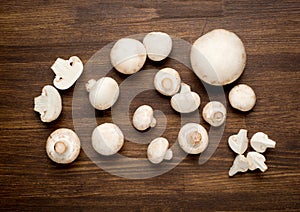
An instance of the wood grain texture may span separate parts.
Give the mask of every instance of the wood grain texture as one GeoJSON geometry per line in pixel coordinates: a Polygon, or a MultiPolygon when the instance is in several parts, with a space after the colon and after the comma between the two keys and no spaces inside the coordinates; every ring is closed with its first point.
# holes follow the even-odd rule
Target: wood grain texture
{"type": "MultiPolygon", "coordinates": [[[[1,209],[16,210],[57,210],[78,211],[85,210],[118,211],[129,210],[146,211],[161,210],[165,211],[216,210],[300,210],[300,173],[299,168],[300,146],[299,142],[300,126],[300,2],[296,0],[268,0],[264,1],[234,0],[145,1],[141,0],[125,1],[121,0],[111,1],[26,1],[1,1],[0,6],[0,100],[0,199],[1,209]],[[203,165],[198,165],[198,156],[188,156],[176,167],[167,173],[150,179],[136,180],[125,179],[109,174],[95,165],[82,150],[76,162],[68,166],[62,166],[52,163],[47,157],[45,151],[45,142],[50,133],[61,126],[73,129],[72,114],[72,99],[74,86],[66,91],[60,92],[63,99],[63,112],[57,121],[47,124],[41,123],[38,115],[33,110],[33,98],[39,95],[43,86],[52,83],[54,75],[50,68],[57,57],[67,58],[72,55],[78,55],[85,64],[93,54],[107,44],[123,37],[153,31],[162,31],[192,43],[201,35],[215,28],[223,28],[236,32],[244,42],[248,57],[245,71],[241,78],[224,88],[227,95],[231,87],[239,83],[247,83],[253,87],[257,95],[257,104],[251,113],[238,113],[227,104],[228,114],[224,135],[216,151],[208,162],[203,165]],[[234,157],[227,144],[227,138],[241,128],[248,129],[250,135],[258,131],[266,132],[277,143],[276,150],[268,150],[265,154],[269,169],[265,174],[255,171],[237,175],[230,179],[227,174],[234,157]]],[[[173,141],[180,129],[178,114],[171,110],[167,99],[152,91],[148,91],[137,96],[130,106],[130,116],[138,105],[146,103],[165,112],[168,120],[168,128],[163,135],[173,141]]],[[[202,98],[201,110],[208,100],[208,96],[196,76],[180,63],[170,59],[156,66],[148,60],[145,67],[172,67],[179,70],[183,78],[202,98]]],[[[120,153],[129,157],[145,157],[146,146],[127,142],[120,153]]],[[[111,120],[110,110],[96,114],[98,124],[111,120]]],[[[116,77],[119,83],[125,79],[113,70],[108,74],[116,77]]],[[[203,123],[208,130],[208,125],[203,123]]]]}

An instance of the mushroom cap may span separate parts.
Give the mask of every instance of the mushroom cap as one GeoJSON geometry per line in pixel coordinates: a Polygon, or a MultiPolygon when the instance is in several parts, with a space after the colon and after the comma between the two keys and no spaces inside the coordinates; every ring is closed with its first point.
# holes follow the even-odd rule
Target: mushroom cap
{"type": "Polygon", "coordinates": [[[155,139],[151,141],[151,142],[148,146],[147,150],[147,154],[148,160],[152,163],[157,164],[163,161],[167,152],[169,145],[169,143],[167,139],[162,137],[159,137],[155,139]]]}
{"type": "Polygon", "coordinates": [[[261,153],[265,152],[267,148],[275,148],[276,144],[276,142],[268,138],[268,135],[262,132],[256,132],[252,137],[250,141],[251,147],[256,151],[260,153],[261,153]]]}
{"type": "Polygon", "coordinates": [[[73,131],[69,129],[65,128],[60,128],[51,133],[47,140],[46,145],[46,151],[49,158],[53,161],[57,163],[63,164],[67,164],[73,162],[78,156],[80,152],[80,141],[76,133],[73,131]]]}
{"type": "Polygon", "coordinates": [[[181,83],[181,88],[180,92],[174,95],[171,99],[171,105],[173,109],[180,113],[189,113],[195,111],[200,105],[200,96],[196,93],[191,91],[190,86],[184,83],[181,83]]]}
{"type": "Polygon", "coordinates": [[[246,61],[246,54],[244,46],[242,42],[238,36],[232,32],[222,29],[215,29],[202,36],[195,41],[192,47],[190,56],[192,68],[196,75],[202,80],[209,84],[218,86],[225,85],[231,83],[240,77],[245,67],[246,61]]]}
{"type": "Polygon", "coordinates": [[[154,78],[154,86],[157,91],[164,95],[168,96],[172,96],[178,92],[180,88],[181,83],[181,79],[180,76],[177,71],[171,68],[164,68],[159,71],[156,74],[154,78]]]}
{"type": "Polygon", "coordinates": [[[105,110],[113,106],[117,100],[119,96],[119,87],[117,83],[113,78],[107,77],[101,77],[96,83],[93,79],[88,82],[87,86],[87,90],[89,90],[89,98],[91,105],[95,108],[99,110],[105,110]],[[89,85],[92,84],[92,86],[89,85]]]}
{"type": "Polygon", "coordinates": [[[268,168],[265,163],[266,159],[263,155],[257,152],[251,151],[253,152],[248,152],[247,157],[249,165],[249,169],[252,170],[254,170],[258,168],[259,169],[263,172],[265,172],[268,168]]]}
{"type": "Polygon", "coordinates": [[[150,127],[154,127],[156,124],[156,120],[153,116],[153,108],[147,105],[143,105],[139,107],[138,107],[134,113],[133,118],[133,125],[137,130],[141,130],[142,131],[147,129],[150,127]]]}
{"type": "Polygon", "coordinates": [[[105,123],[100,125],[95,128],[92,134],[92,145],[96,152],[100,153],[99,154],[107,156],[116,154],[122,147],[124,143],[124,136],[122,132],[118,126],[114,124],[110,123],[105,123]]]}
{"type": "Polygon", "coordinates": [[[250,110],[255,106],[256,100],[256,96],[252,88],[249,86],[245,84],[239,84],[232,88],[230,92],[229,93],[229,101],[232,107],[241,111],[245,112],[250,110]]]}
{"type": "Polygon", "coordinates": [[[50,85],[45,85],[42,90],[42,94],[39,96],[34,98],[34,111],[38,112],[40,113],[40,117],[42,122],[50,122],[56,120],[59,116],[62,110],[62,102],[61,97],[59,93],[54,87],[50,85]]]}
{"type": "Polygon", "coordinates": [[[150,32],[144,37],[143,42],[144,45],[146,49],[148,57],[152,60],[155,61],[160,61],[166,58],[170,53],[172,49],[172,41],[171,37],[167,34],[162,32],[150,32]]]}
{"type": "Polygon", "coordinates": [[[178,141],[180,146],[186,153],[191,154],[198,154],[202,152],[207,148],[208,144],[208,136],[207,132],[205,128],[199,124],[195,123],[186,123],[180,130],[178,136],[178,141]]]}
{"type": "Polygon", "coordinates": [[[220,126],[225,122],[226,118],[226,109],[224,105],[220,102],[216,101],[211,101],[204,106],[202,114],[204,120],[212,126],[216,127],[220,126]]]}
{"type": "Polygon", "coordinates": [[[228,143],[230,147],[234,152],[238,154],[242,154],[247,150],[248,146],[249,138],[248,140],[247,134],[247,130],[243,129],[239,129],[241,130],[235,135],[231,135],[228,139],[228,143]]]}
{"type": "Polygon", "coordinates": [[[146,54],[146,50],[143,44],[139,41],[134,39],[128,38],[122,38],[117,41],[112,48],[110,54],[111,63],[116,70],[124,74],[131,74],[135,73],[140,70],[143,66],[146,60],[147,55],[146,54]]]}
{"type": "Polygon", "coordinates": [[[79,78],[83,71],[83,64],[81,60],[76,56],[73,56],[68,59],[70,60],[66,60],[59,58],[58,58],[52,66],[51,69],[55,72],[56,76],[53,81],[54,86],[60,90],[64,90],[70,88],[76,81],[79,78]]]}

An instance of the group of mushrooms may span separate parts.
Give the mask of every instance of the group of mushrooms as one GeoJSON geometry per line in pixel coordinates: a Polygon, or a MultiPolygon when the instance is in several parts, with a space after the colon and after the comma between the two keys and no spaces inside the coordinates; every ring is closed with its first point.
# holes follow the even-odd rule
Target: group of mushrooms
{"type": "MultiPolygon", "coordinates": [[[[217,86],[222,86],[233,82],[240,77],[245,67],[246,61],[246,53],[243,43],[236,34],[223,29],[216,29],[202,36],[194,42],[191,49],[190,58],[193,71],[200,79],[209,84],[217,86]]],[[[161,32],[151,32],[144,37],[143,42],[130,38],[123,38],[117,41],[112,48],[110,54],[111,63],[116,70],[123,74],[129,75],[138,72],[143,66],[147,58],[153,61],[161,61],[168,57],[172,50],[172,39],[168,34],[161,32]]],[[[173,109],[180,113],[191,113],[199,108],[202,99],[197,93],[192,91],[190,86],[183,82],[178,72],[172,68],[163,68],[157,72],[153,80],[155,89],[163,95],[171,97],[170,104],[173,109]]],[[[237,134],[229,137],[228,142],[231,149],[238,154],[229,172],[229,177],[239,172],[244,172],[248,169],[252,170],[259,168],[262,172],[267,169],[264,156],[260,154],[268,147],[275,147],[275,142],[269,139],[267,135],[261,132],[256,133],[251,139],[251,147],[258,152],[249,152],[247,157],[243,156],[248,146],[247,130],[242,130],[237,134]]],[[[64,164],[70,163],[76,159],[80,151],[80,141],[76,133],[69,129],[62,128],[53,132],[47,140],[46,149],[49,158],[55,162],[64,164]]],[[[86,89],[89,94],[90,103],[96,110],[106,110],[113,106],[117,100],[120,92],[118,84],[112,77],[103,77],[97,80],[92,79],[87,82],[86,89]]],[[[94,150],[100,154],[107,156],[116,154],[122,147],[124,143],[124,136],[120,128],[112,123],[104,123],[94,129],[91,139],[94,150]]],[[[180,130],[178,136],[178,142],[183,151],[189,154],[199,154],[207,148],[209,142],[207,130],[199,123],[186,123],[180,130]]],[[[51,68],[56,75],[53,84],[57,89],[64,90],[72,86],[80,76],[83,70],[83,64],[78,57],[74,56],[67,60],[58,58],[51,68]]],[[[34,99],[35,104],[34,110],[40,113],[41,121],[50,122],[58,118],[62,109],[62,101],[59,93],[52,85],[47,85],[42,89],[42,94],[34,99]]],[[[249,111],[254,107],[256,100],[256,95],[250,86],[243,84],[238,84],[229,93],[229,101],[232,107],[241,111],[249,111]]],[[[158,137],[150,142],[147,151],[148,160],[152,163],[158,164],[165,160],[172,160],[173,152],[169,147],[169,141],[163,137],[158,137]]],[[[203,119],[213,127],[220,127],[226,121],[226,108],[221,102],[211,101],[204,106],[202,113],[203,119]]],[[[153,108],[148,105],[141,105],[134,112],[132,122],[134,127],[141,132],[156,126],[153,108]]]]}

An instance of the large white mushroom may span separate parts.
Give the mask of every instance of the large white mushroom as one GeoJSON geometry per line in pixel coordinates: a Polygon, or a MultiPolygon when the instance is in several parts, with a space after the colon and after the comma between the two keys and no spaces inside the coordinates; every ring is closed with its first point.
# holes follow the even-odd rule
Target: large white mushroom
{"type": "Polygon", "coordinates": [[[97,81],[93,79],[89,80],[87,84],[86,85],[86,89],[89,93],[89,98],[91,105],[95,108],[99,110],[105,110],[113,106],[114,104],[117,100],[119,96],[119,87],[117,83],[113,78],[107,77],[102,77],[97,81]]]}
{"type": "Polygon", "coordinates": [[[152,163],[157,164],[163,161],[164,160],[171,160],[173,156],[173,153],[171,149],[167,149],[169,148],[169,143],[167,139],[162,137],[160,137],[153,140],[152,140],[147,149],[147,154],[148,160],[152,163]]]}
{"type": "Polygon", "coordinates": [[[199,124],[195,123],[186,123],[180,130],[178,136],[178,141],[180,146],[186,153],[191,154],[198,154],[202,152],[207,148],[208,144],[208,136],[207,132],[205,128],[199,124]]]}
{"type": "Polygon", "coordinates": [[[74,131],[64,128],[60,128],[62,129],[58,129],[51,133],[51,134],[48,138],[46,144],[46,151],[49,158],[53,161],[57,163],[63,164],[67,164],[73,162],[78,156],[80,152],[80,141],[77,135],[74,131]]]}
{"type": "Polygon", "coordinates": [[[100,125],[95,128],[92,134],[92,145],[96,152],[100,153],[99,154],[107,156],[116,154],[122,147],[124,143],[124,136],[122,132],[118,126],[114,124],[110,123],[105,123],[100,125]]]}
{"type": "Polygon", "coordinates": [[[141,105],[143,106],[138,107],[134,113],[133,118],[133,124],[136,129],[142,131],[147,129],[150,127],[154,127],[156,124],[156,120],[153,115],[153,110],[151,106],[145,105],[141,105]]]}
{"type": "Polygon", "coordinates": [[[114,68],[118,71],[124,74],[132,74],[138,72],[143,66],[146,60],[147,54],[146,55],[146,50],[143,44],[139,41],[134,39],[128,38],[122,38],[115,43],[111,50],[110,55],[111,62],[114,68]]]}
{"type": "Polygon", "coordinates": [[[163,68],[157,72],[154,78],[154,86],[157,91],[164,95],[168,96],[172,96],[176,94],[179,91],[181,83],[181,79],[179,74],[175,69],[169,68],[163,68]]]}
{"type": "Polygon", "coordinates": [[[154,61],[160,61],[166,58],[170,53],[172,49],[172,40],[170,36],[166,33],[160,32],[150,32],[144,37],[143,42],[144,45],[146,49],[149,59],[153,60],[154,61]]]}
{"type": "Polygon", "coordinates": [[[195,41],[191,49],[190,57],[192,68],[196,75],[202,80],[209,84],[214,85],[220,86],[225,85],[231,83],[240,77],[245,67],[246,61],[246,52],[243,44],[239,37],[235,33],[222,29],[216,29],[202,36],[195,41]]]}

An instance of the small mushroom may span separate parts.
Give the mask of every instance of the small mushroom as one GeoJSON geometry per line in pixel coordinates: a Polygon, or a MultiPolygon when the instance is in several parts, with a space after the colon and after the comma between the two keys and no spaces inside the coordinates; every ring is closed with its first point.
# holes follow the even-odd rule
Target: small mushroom
{"type": "Polygon", "coordinates": [[[202,80],[209,84],[219,86],[225,85],[231,83],[240,77],[245,67],[246,61],[246,54],[244,46],[242,42],[238,36],[234,33],[223,29],[216,29],[211,31],[197,39],[192,46],[191,50],[190,57],[192,68],[196,75],[202,80]]]}
{"type": "Polygon", "coordinates": [[[138,107],[134,113],[133,118],[133,124],[136,129],[142,131],[147,129],[150,127],[155,127],[156,123],[156,119],[153,116],[153,108],[147,105],[143,105],[139,107],[138,107]]]}
{"type": "Polygon", "coordinates": [[[243,129],[239,129],[241,130],[235,135],[231,135],[228,140],[228,143],[231,149],[236,153],[241,155],[242,154],[247,150],[248,146],[248,141],[249,141],[247,137],[247,130],[243,129]]]}
{"type": "Polygon", "coordinates": [[[42,90],[42,94],[39,96],[34,98],[34,111],[38,112],[40,113],[40,117],[42,122],[50,122],[56,120],[59,116],[62,110],[62,102],[61,97],[59,93],[54,87],[50,85],[45,85],[42,90]]]}
{"type": "Polygon", "coordinates": [[[80,59],[76,56],[73,56],[68,59],[70,60],[63,60],[65,59],[58,58],[52,66],[51,69],[55,72],[56,76],[53,82],[55,87],[61,90],[64,90],[70,88],[76,81],[79,78],[83,71],[83,64],[80,59]]]}
{"type": "Polygon", "coordinates": [[[119,96],[119,87],[117,83],[113,78],[107,77],[102,77],[97,81],[93,79],[89,80],[87,84],[86,83],[86,88],[89,93],[89,98],[91,105],[95,108],[99,110],[105,110],[113,106],[114,104],[117,100],[119,96]]]}
{"type": "Polygon", "coordinates": [[[240,84],[234,87],[233,87],[229,93],[229,101],[232,107],[241,111],[245,112],[251,110],[254,106],[256,102],[256,96],[253,90],[250,86],[244,84],[240,84]]]}
{"type": "Polygon", "coordinates": [[[268,138],[268,137],[269,136],[262,132],[256,132],[252,137],[250,141],[251,147],[256,151],[260,153],[261,153],[265,152],[267,148],[275,148],[276,142],[268,138]]]}
{"type": "Polygon", "coordinates": [[[247,157],[249,165],[249,169],[252,170],[254,170],[258,168],[259,169],[263,172],[265,172],[268,168],[265,163],[266,160],[264,156],[261,154],[257,152],[251,151],[253,152],[248,152],[247,157]]]}
{"type": "Polygon", "coordinates": [[[180,76],[177,71],[171,68],[164,68],[159,71],[156,74],[154,78],[154,86],[157,91],[164,95],[168,96],[172,96],[178,92],[180,88],[181,80],[180,76]]]}
{"type": "Polygon", "coordinates": [[[181,83],[181,87],[180,92],[174,95],[171,99],[171,105],[173,109],[180,113],[190,113],[196,110],[200,105],[200,98],[198,94],[194,92],[192,92],[190,86],[184,83],[181,83]]]}
{"type": "Polygon", "coordinates": [[[212,126],[216,127],[220,126],[225,122],[226,118],[226,109],[224,105],[220,102],[216,101],[212,101],[208,103],[207,103],[203,109],[202,115],[205,121],[209,123],[212,126]]]}
{"type": "Polygon", "coordinates": [[[97,152],[102,155],[108,156],[116,154],[122,147],[124,143],[124,136],[122,132],[118,126],[114,124],[110,123],[105,123],[100,125],[95,128],[92,134],[92,145],[96,152],[97,152]]]}
{"type": "Polygon", "coordinates": [[[148,159],[151,163],[156,164],[160,163],[164,160],[171,160],[173,156],[173,153],[171,149],[168,149],[169,145],[169,143],[167,139],[162,137],[155,138],[157,139],[152,140],[148,147],[147,151],[147,155],[148,159]]]}
{"type": "Polygon", "coordinates": [[[237,155],[234,161],[232,166],[229,171],[229,176],[232,176],[239,172],[245,172],[249,169],[249,165],[248,160],[244,155],[237,155]]]}
{"type": "Polygon", "coordinates": [[[144,37],[143,42],[144,45],[146,49],[148,57],[152,60],[155,61],[160,61],[166,58],[170,53],[172,49],[172,41],[171,37],[167,34],[162,32],[150,32],[144,37]]]}
{"type": "Polygon", "coordinates": [[[178,141],[180,146],[186,153],[191,154],[198,154],[202,152],[207,148],[208,144],[208,136],[207,132],[205,128],[199,124],[195,123],[187,123],[180,129],[178,137],[178,141]]]}
{"type": "Polygon", "coordinates": [[[62,129],[58,129],[51,133],[51,134],[48,138],[46,144],[46,151],[49,158],[53,161],[57,163],[63,164],[67,164],[73,162],[78,156],[80,152],[80,141],[77,135],[74,131],[64,128],[60,128],[62,129]]]}
{"type": "Polygon", "coordinates": [[[111,50],[110,55],[111,62],[114,68],[121,73],[126,74],[132,74],[138,72],[143,66],[146,60],[147,54],[146,55],[146,50],[143,44],[139,41],[134,39],[128,38],[122,38],[115,43],[111,50]]]}

